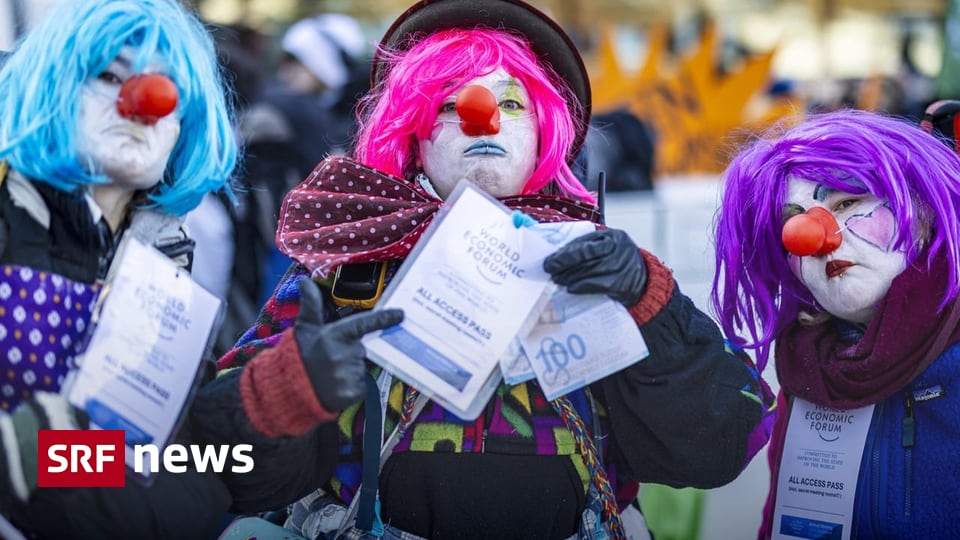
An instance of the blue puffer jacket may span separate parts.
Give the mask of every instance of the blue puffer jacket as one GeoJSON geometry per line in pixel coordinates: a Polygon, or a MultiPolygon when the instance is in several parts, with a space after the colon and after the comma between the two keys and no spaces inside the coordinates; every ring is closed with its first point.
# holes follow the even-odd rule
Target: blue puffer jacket
{"type": "Polygon", "coordinates": [[[863,456],[855,503],[856,508],[853,527],[857,539],[932,539],[955,538],[960,527],[960,454],[957,437],[960,432],[960,344],[956,344],[947,350],[925,371],[900,392],[876,405],[863,456]]]}

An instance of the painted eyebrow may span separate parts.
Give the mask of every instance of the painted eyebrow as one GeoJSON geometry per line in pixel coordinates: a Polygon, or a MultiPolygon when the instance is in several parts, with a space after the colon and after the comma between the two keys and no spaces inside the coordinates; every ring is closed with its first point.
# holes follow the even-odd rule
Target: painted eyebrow
{"type": "Polygon", "coordinates": [[[823,185],[819,183],[815,188],[813,195],[814,200],[821,202],[825,201],[831,194],[839,193],[839,190],[834,189],[823,185]]]}
{"type": "Polygon", "coordinates": [[[118,56],[107,64],[104,68],[105,71],[111,68],[111,66],[117,66],[128,71],[132,69],[132,62],[130,59],[118,56]]]}
{"type": "Polygon", "coordinates": [[[519,88],[520,86],[519,82],[514,78],[509,78],[511,79],[502,80],[495,83],[494,87],[498,89],[505,88],[515,87],[519,88]]]}
{"type": "Polygon", "coordinates": [[[121,64],[126,67],[132,66],[134,60],[129,56],[133,56],[136,54],[132,51],[125,51],[120,52],[113,61],[121,64]]]}
{"type": "MultiPolygon", "coordinates": [[[[501,90],[507,88],[513,87],[520,88],[519,82],[514,78],[502,80],[496,82],[492,85],[494,90],[501,90]]],[[[445,98],[444,103],[451,102],[456,99],[456,93],[445,98]]]]}

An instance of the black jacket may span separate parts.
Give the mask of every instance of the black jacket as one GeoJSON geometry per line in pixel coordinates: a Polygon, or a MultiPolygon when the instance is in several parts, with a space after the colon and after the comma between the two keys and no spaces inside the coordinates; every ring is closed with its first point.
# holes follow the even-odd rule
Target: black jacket
{"type": "MultiPolygon", "coordinates": [[[[199,473],[192,469],[182,474],[165,473],[161,469],[153,485],[147,488],[137,482],[129,470],[125,488],[46,488],[36,490],[27,504],[12,503],[0,510],[29,536],[56,539],[108,539],[212,539],[225,519],[230,502],[229,492],[214,472],[199,473]]],[[[36,222],[29,213],[12,201],[8,182],[4,181],[0,188],[0,262],[51,271],[79,281],[93,282],[101,271],[103,254],[112,255],[113,239],[102,238],[83,196],[69,194],[41,183],[30,183],[40,195],[50,213],[49,230],[36,222]]],[[[168,254],[181,253],[192,245],[185,237],[179,241],[162,245],[168,254]]],[[[184,424],[176,437],[177,442],[188,443],[194,440],[190,424],[184,424]]]]}

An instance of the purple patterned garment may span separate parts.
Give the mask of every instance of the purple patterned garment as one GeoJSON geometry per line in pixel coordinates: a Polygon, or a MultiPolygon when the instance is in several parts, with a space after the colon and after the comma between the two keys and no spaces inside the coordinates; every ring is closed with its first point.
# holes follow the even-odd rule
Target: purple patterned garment
{"type": "Polygon", "coordinates": [[[0,410],[11,411],[36,391],[59,391],[65,376],[74,366],[74,360],[83,342],[100,286],[77,282],[56,274],[20,266],[6,265],[0,267],[0,410]]]}

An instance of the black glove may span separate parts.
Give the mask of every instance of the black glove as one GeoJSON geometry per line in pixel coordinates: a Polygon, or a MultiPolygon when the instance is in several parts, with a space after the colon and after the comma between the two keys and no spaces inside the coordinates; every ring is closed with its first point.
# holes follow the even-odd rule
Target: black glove
{"type": "Polygon", "coordinates": [[[545,259],[543,267],[552,277],[554,282],[567,288],[568,292],[575,294],[606,294],[629,308],[638,302],[645,289],[647,274],[645,263],[636,245],[624,231],[615,229],[605,229],[592,232],[575,239],[545,259]]]}
{"type": "Polygon", "coordinates": [[[294,337],[299,347],[305,367],[317,396],[325,408],[331,412],[340,411],[363,398],[365,393],[365,350],[360,340],[363,335],[398,324],[404,317],[401,309],[388,309],[360,313],[328,324],[324,322],[324,303],[319,286],[311,278],[302,278],[298,284],[300,295],[300,309],[294,328],[294,337]]]}
{"type": "Polygon", "coordinates": [[[0,412],[0,484],[0,493],[13,495],[22,502],[26,502],[37,486],[38,468],[38,430],[69,430],[86,429],[90,423],[87,414],[72,406],[63,395],[46,392],[37,392],[31,398],[24,402],[11,414],[0,412]]]}

